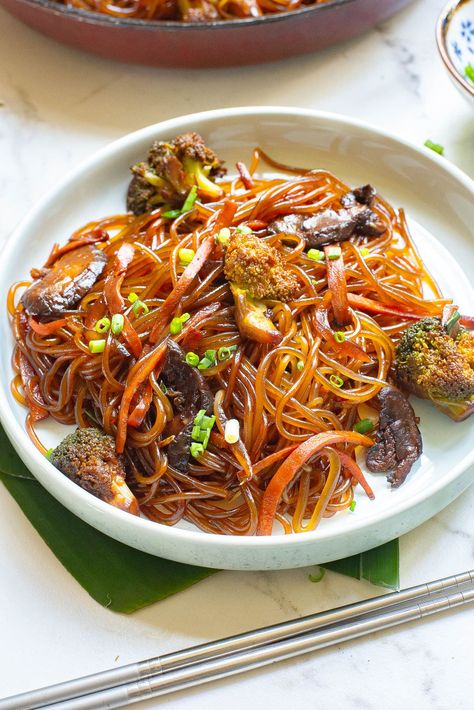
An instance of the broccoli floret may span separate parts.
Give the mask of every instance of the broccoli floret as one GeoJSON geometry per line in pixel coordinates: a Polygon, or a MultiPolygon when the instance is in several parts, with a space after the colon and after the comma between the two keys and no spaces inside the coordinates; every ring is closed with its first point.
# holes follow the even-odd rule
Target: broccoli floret
{"type": "Polygon", "coordinates": [[[401,386],[422,398],[430,399],[441,410],[456,420],[462,420],[471,414],[474,410],[474,335],[459,327],[449,335],[440,318],[434,317],[427,317],[412,325],[403,333],[397,348],[395,366],[396,378],[401,386]]]}
{"type": "Polygon", "coordinates": [[[182,207],[190,190],[194,186],[198,187],[200,199],[219,199],[224,192],[212,179],[226,174],[222,162],[212,150],[205,145],[203,139],[196,132],[179,135],[171,143],[155,141],[149,150],[146,161],[134,165],[131,169],[134,176],[129,186],[127,198],[127,208],[138,215],[152,210],[161,205],[167,205],[171,208],[178,209],[182,207]]]}
{"type": "Polygon", "coordinates": [[[65,437],[61,443],[51,453],[50,462],[71,480],[93,495],[117,507],[134,514],[140,514],[137,501],[125,482],[126,472],[123,458],[116,453],[114,439],[96,428],[79,428],[74,432],[65,437]]]}

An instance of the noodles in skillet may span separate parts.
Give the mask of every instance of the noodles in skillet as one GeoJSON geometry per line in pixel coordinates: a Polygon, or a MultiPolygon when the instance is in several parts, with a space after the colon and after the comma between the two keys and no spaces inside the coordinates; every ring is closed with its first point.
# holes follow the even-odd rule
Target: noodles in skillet
{"type": "Polygon", "coordinates": [[[304,237],[278,230],[277,218],[287,214],[309,217],[323,211],[339,211],[351,188],[326,170],[302,171],[277,164],[257,149],[248,171],[241,163],[239,176],[217,182],[223,194],[213,201],[195,200],[188,211],[169,210],[169,204],[137,216],[128,213],[90,222],[73,234],[65,248],[55,246],[45,268],[32,271],[33,279],[41,279],[56,262],[79,246],[92,245],[108,258],[106,267],[76,307],[50,317],[30,315],[16,294],[29,283],[23,281],[11,287],[8,304],[15,336],[13,395],[29,408],[28,431],[43,452],[33,424],[48,414],[58,422],[86,427],[96,426],[113,437],[126,463],[127,483],[136,497],[141,513],[154,521],[172,526],[183,519],[208,532],[236,535],[269,534],[276,521],[286,533],[313,530],[321,520],[353,505],[354,489],[359,482],[370,497],[374,496],[355,459],[359,448],[374,443],[357,423],[377,420],[377,410],[369,403],[387,383],[397,337],[412,322],[426,315],[440,316],[445,303],[411,241],[403,211],[397,212],[379,195],[371,199],[371,212],[381,226],[377,235],[354,234],[350,239],[308,250],[304,237]],[[240,291],[232,293],[224,255],[236,233],[277,250],[287,276],[297,284],[299,293],[286,300],[248,298],[245,304],[257,320],[244,325],[245,315],[238,317],[240,291]],[[192,421],[194,450],[186,466],[170,465],[169,448],[180,426],[174,381],[163,373],[171,341],[181,348],[186,366],[208,385],[213,401],[204,416],[205,427],[192,421]],[[257,177],[257,169],[263,158],[287,176],[257,177]],[[268,328],[268,343],[253,337],[252,328],[268,328]],[[433,298],[423,296],[427,286],[433,298]]]}

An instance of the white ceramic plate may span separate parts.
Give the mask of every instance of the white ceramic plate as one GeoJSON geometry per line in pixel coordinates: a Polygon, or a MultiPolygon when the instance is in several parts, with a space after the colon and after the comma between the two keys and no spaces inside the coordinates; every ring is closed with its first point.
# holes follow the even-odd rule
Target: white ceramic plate
{"type": "MultiPolygon", "coordinates": [[[[370,182],[396,206],[405,206],[422,255],[447,295],[453,297],[464,312],[474,311],[474,294],[467,275],[474,274],[474,254],[472,227],[474,223],[474,190],[471,180],[435,153],[408,144],[364,124],[336,116],[305,110],[265,107],[220,110],[173,119],[126,136],[97,153],[40,203],[10,238],[0,264],[0,300],[4,304],[9,283],[27,276],[30,266],[42,264],[54,241],[65,242],[72,230],[90,220],[123,210],[129,165],[142,158],[153,139],[170,139],[182,131],[195,130],[232,166],[236,160],[249,160],[253,146],[258,145],[281,162],[329,169],[352,185],[370,182]]],[[[0,322],[1,348],[0,418],[11,440],[22,459],[45,488],[75,514],[113,538],[150,553],[186,563],[229,569],[268,569],[289,568],[333,560],[374,547],[412,529],[443,508],[468,486],[471,476],[470,466],[474,461],[474,419],[456,424],[419,399],[413,403],[420,418],[425,452],[404,485],[398,490],[390,490],[383,476],[369,475],[377,497],[373,503],[358,491],[356,512],[346,511],[322,522],[316,531],[298,535],[248,538],[211,535],[187,528],[168,527],[131,516],[89,495],[59,472],[35,449],[24,429],[25,410],[16,404],[10,393],[12,335],[4,306],[0,322]]],[[[49,422],[40,429],[46,445],[54,445],[65,435],[64,427],[49,422]]]]}

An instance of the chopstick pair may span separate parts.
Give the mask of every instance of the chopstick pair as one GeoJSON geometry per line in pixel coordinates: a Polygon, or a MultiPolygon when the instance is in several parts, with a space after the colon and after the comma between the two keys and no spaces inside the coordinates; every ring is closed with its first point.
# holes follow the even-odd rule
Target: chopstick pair
{"type": "Polygon", "coordinates": [[[462,589],[465,585],[474,583],[474,569],[461,574],[444,578],[389,594],[226,638],[47,687],[0,700],[0,710],[12,710],[50,707],[54,710],[96,710],[100,708],[112,709],[205,683],[263,666],[417,619],[474,601],[474,587],[462,589]]]}

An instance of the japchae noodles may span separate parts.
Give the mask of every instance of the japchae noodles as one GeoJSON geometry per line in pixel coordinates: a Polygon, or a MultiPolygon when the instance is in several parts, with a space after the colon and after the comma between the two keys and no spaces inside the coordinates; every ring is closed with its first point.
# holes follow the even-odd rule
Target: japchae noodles
{"type": "MultiPolygon", "coordinates": [[[[287,532],[313,530],[321,519],[353,506],[355,486],[359,483],[370,497],[374,496],[356,460],[359,452],[373,444],[373,429],[381,415],[377,396],[387,389],[397,341],[407,327],[425,317],[440,318],[446,304],[411,240],[403,210],[396,211],[369,186],[355,190],[324,169],[308,171],[279,165],[256,148],[249,169],[239,162],[236,177],[217,179],[222,165],[215,161],[200,173],[181,155],[178,172],[174,142],[160,153],[158,169],[147,162],[136,165],[128,203],[137,213],[120,214],[93,221],[76,231],[64,247],[55,245],[44,267],[32,270],[33,281],[13,284],[8,301],[15,337],[13,394],[29,408],[26,427],[39,449],[45,451],[35,432],[35,423],[48,415],[61,423],[96,429],[112,441],[123,466],[121,470],[143,516],[169,526],[185,520],[208,532],[239,535],[270,534],[275,521],[287,532]],[[259,177],[262,160],[287,174],[259,177]],[[188,181],[185,193],[178,190],[172,174],[188,181]],[[63,287],[78,289],[72,306],[63,287]],[[29,286],[20,301],[16,295],[29,286]]],[[[66,473],[58,455],[53,462],[66,473]]]]}

